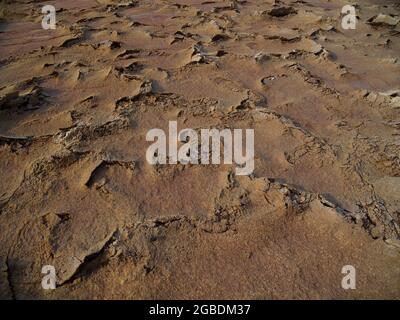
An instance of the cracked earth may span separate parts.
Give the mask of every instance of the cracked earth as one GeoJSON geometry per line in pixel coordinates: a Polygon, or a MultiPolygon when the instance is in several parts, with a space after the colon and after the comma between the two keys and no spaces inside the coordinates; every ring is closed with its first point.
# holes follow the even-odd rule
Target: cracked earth
{"type": "Polygon", "coordinates": [[[212,1],[196,0],[118,1],[104,0],[0,1],[0,11],[0,298],[7,299],[320,299],[400,298],[400,7],[398,1],[362,0],[356,6],[358,18],[356,31],[341,29],[341,9],[347,1],[272,1],[212,1]],[[251,176],[236,176],[233,165],[150,165],[146,160],[146,133],[153,128],[168,129],[168,122],[177,120],[179,128],[254,128],[255,137],[255,170],[251,176]],[[41,7],[49,3],[57,8],[57,29],[43,31],[41,7]],[[353,265],[357,271],[357,290],[344,290],[341,285],[343,265],[353,265]],[[57,270],[57,290],[43,290],[41,268],[52,264],[57,270]]]}

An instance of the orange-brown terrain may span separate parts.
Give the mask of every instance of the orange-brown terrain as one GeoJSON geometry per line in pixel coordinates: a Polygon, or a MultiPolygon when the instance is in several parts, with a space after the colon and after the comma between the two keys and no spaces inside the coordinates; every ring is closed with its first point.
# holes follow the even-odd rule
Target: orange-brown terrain
{"type": "Polygon", "coordinates": [[[397,0],[359,0],[355,6],[358,18],[355,30],[341,28],[343,0],[259,0],[237,1],[175,0],[139,1],[83,0],[28,1],[0,0],[0,297],[4,299],[341,299],[400,299],[400,6],[397,0]],[[177,120],[179,128],[255,129],[255,171],[249,176],[236,176],[233,165],[150,165],[146,160],[146,133],[153,128],[168,129],[168,122],[177,120]],[[57,289],[45,290],[41,287],[43,265],[53,265],[57,272],[57,289]],[[343,265],[356,267],[356,289],[344,290],[341,285],[343,265]],[[43,5],[56,7],[57,28],[42,29],[43,5]]]}

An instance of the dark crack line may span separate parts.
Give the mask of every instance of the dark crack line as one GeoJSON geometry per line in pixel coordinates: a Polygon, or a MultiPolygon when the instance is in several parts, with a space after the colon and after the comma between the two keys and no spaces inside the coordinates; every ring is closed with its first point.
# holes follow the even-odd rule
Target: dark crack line
{"type": "Polygon", "coordinates": [[[6,269],[7,275],[7,280],[8,284],[11,294],[12,300],[17,300],[16,295],[15,289],[12,283],[11,278],[11,270],[9,264],[9,259],[7,256],[6,263],[7,271],[6,269]]]}

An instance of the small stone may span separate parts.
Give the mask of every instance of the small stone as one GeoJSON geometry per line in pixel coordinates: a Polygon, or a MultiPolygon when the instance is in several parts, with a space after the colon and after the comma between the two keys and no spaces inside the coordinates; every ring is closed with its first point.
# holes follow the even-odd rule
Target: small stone
{"type": "Polygon", "coordinates": [[[400,239],[386,239],[385,242],[389,245],[400,249],[400,239]]]}
{"type": "Polygon", "coordinates": [[[274,80],[277,78],[274,76],[268,76],[266,77],[265,77],[261,79],[261,83],[264,85],[268,85],[269,84],[274,80]]]}
{"type": "Polygon", "coordinates": [[[398,90],[394,89],[396,90],[391,90],[384,92],[379,92],[380,95],[388,96],[389,97],[393,97],[400,96],[400,90],[398,90]]]}
{"type": "Polygon", "coordinates": [[[107,40],[105,40],[98,43],[98,47],[103,47],[108,48],[112,50],[116,49],[121,48],[121,44],[119,42],[115,41],[107,40]]]}
{"type": "Polygon", "coordinates": [[[368,18],[368,22],[372,25],[377,26],[395,26],[399,23],[400,19],[394,16],[382,14],[380,12],[380,14],[369,19],[368,18]]]}
{"type": "Polygon", "coordinates": [[[378,239],[379,238],[383,235],[383,231],[384,231],[382,227],[383,226],[377,226],[371,229],[371,235],[374,239],[378,239]]]}
{"type": "Polygon", "coordinates": [[[271,58],[270,55],[267,54],[262,52],[257,53],[254,57],[255,61],[261,63],[270,59],[271,58]]]}
{"type": "Polygon", "coordinates": [[[295,14],[298,12],[292,7],[278,7],[273,9],[268,12],[269,15],[275,17],[283,17],[291,14],[295,14]]]}

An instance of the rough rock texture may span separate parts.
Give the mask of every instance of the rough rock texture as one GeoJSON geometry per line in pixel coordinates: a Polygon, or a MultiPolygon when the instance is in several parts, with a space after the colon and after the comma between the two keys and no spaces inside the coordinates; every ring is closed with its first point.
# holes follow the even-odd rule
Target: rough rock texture
{"type": "Polygon", "coordinates": [[[0,297],[4,299],[115,298],[252,298],[256,299],[275,298],[400,298],[400,56],[399,2],[394,1],[365,0],[357,5],[357,30],[341,30],[341,8],[348,2],[340,0],[322,1],[217,1],[183,0],[166,1],[54,0],[57,11],[57,30],[41,29],[41,7],[50,1],[0,1],[0,297]],[[255,132],[255,172],[249,177],[235,176],[232,165],[149,165],[146,160],[146,132],[153,128],[167,129],[169,120],[178,120],[178,128],[253,128],[255,132]],[[58,289],[46,291],[41,288],[42,265],[56,266],[58,289]],[[357,268],[357,290],[342,290],[342,266],[350,264],[357,268]]]}

